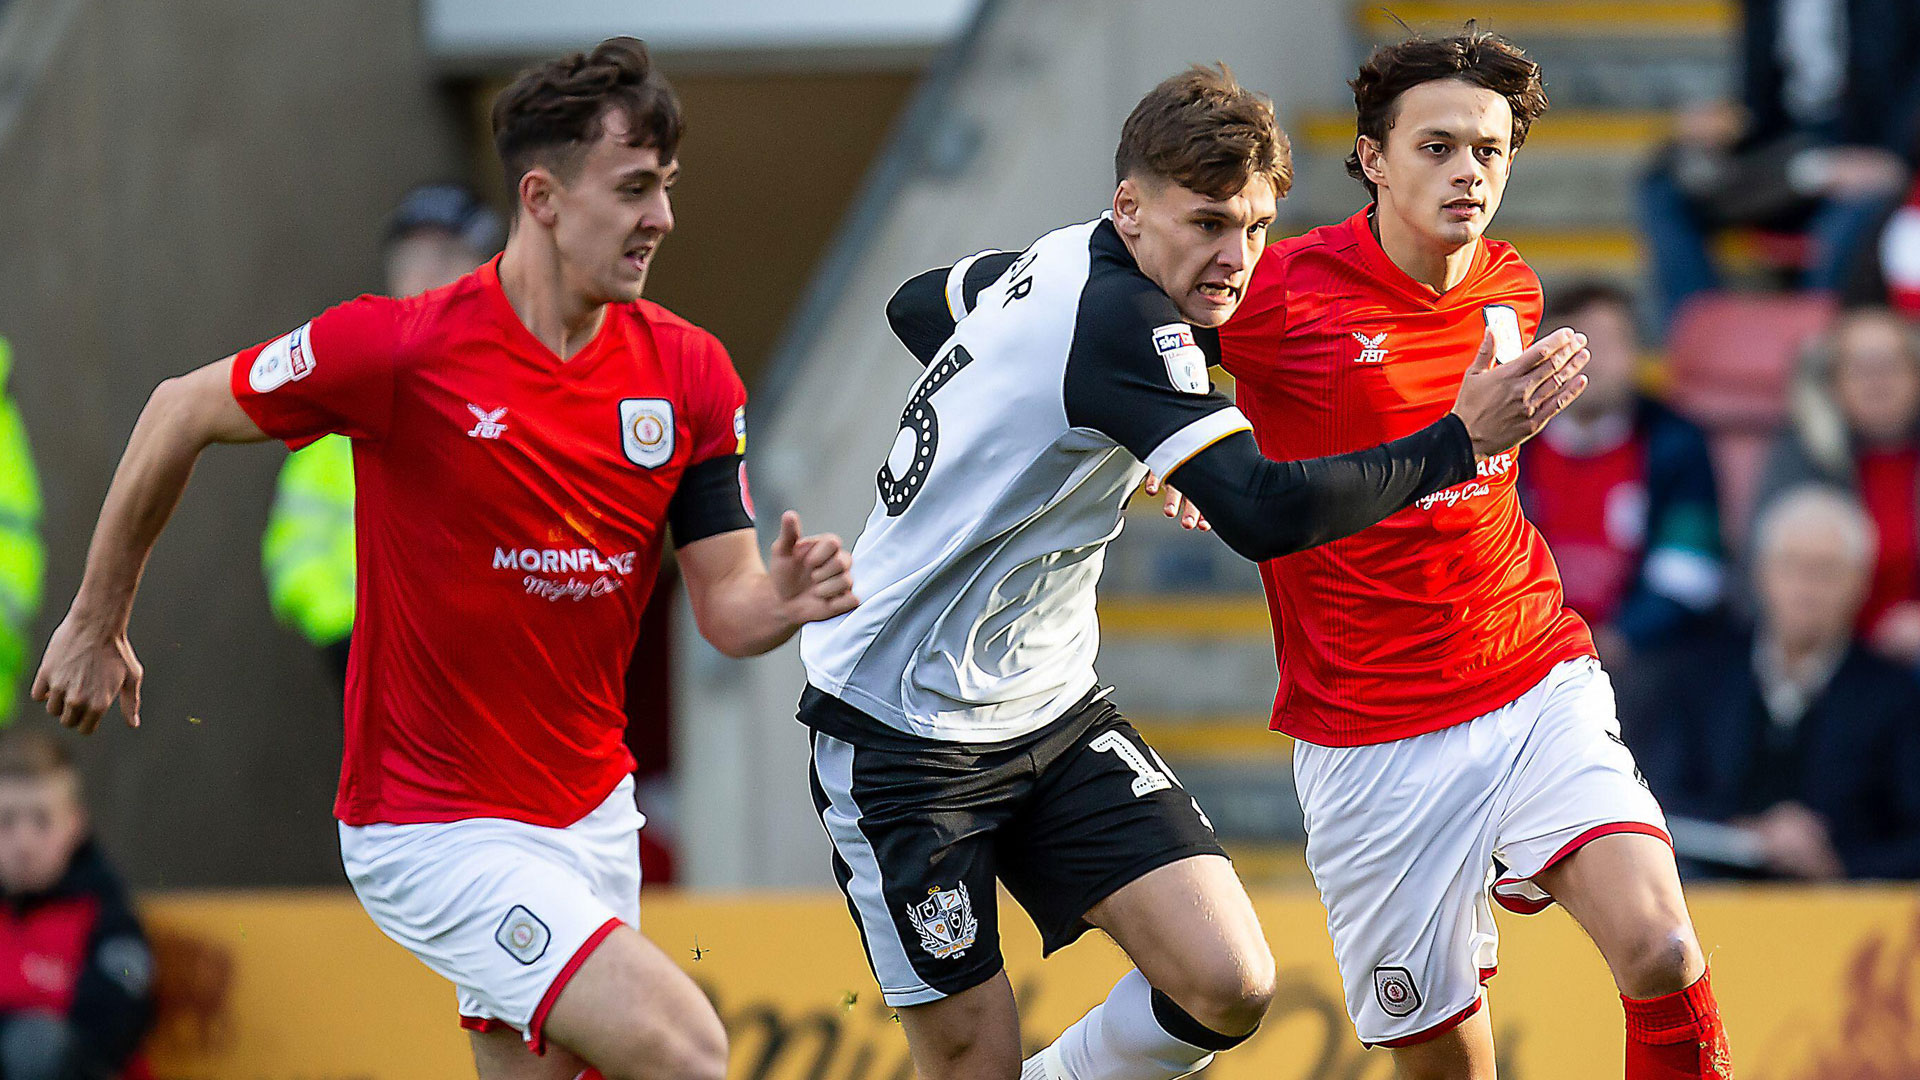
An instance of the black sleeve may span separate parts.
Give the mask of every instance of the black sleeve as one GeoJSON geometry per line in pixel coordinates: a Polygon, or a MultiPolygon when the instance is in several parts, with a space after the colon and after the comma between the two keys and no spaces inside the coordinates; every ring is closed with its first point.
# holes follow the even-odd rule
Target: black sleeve
{"type": "Polygon", "coordinates": [[[89,869],[83,876],[99,904],[97,918],[88,943],[84,969],[78,977],[68,1020],[79,1036],[78,1044],[94,1063],[116,1076],[137,1048],[151,1018],[153,965],[148,942],[122,887],[103,864],[89,869]]]}
{"type": "Polygon", "coordinates": [[[886,306],[886,316],[895,334],[923,365],[928,364],[953,332],[958,320],[971,310],[981,291],[995,280],[1020,256],[1015,252],[986,251],[951,266],[927,271],[902,284],[886,306]]]}
{"type": "Polygon", "coordinates": [[[667,517],[676,548],[725,532],[754,528],[743,476],[743,456],[730,454],[699,462],[686,469],[668,506],[667,517]]]}
{"type": "Polygon", "coordinates": [[[1210,445],[1176,469],[1174,483],[1200,510],[1222,540],[1237,553],[1256,562],[1272,559],[1357,533],[1429,494],[1473,478],[1476,459],[1464,424],[1450,413],[1435,423],[1400,439],[1370,449],[1303,461],[1277,462],[1262,456],[1250,431],[1239,431],[1210,445]]]}

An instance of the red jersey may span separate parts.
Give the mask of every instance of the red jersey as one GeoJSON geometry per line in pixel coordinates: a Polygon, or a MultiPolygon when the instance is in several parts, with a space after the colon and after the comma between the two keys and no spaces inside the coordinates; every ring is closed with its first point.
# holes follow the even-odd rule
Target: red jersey
{"type": "Polygon", "coordinates": [[[1591,623],[1608,624],[1632,590],[1646,545],[1648,504],[1645,439],[1635,431],[1617,446],[1586,455],[1563,452],[1545,436],[1529,441],[1520,457],[1528,473],[1523,493],[1526,514],[1549,544],[1559,567],[1567,605],[1591,623]]]}
{"type": "Polygon", "coordinates": [[[595,339],[564,363],[523,326],[500,287],[496,259],[445,288],[403,300],[365,296],[331,309],[288,335],[240,353],[231,372],[234,397],[263,430],[296,448],[328,432],[353,439],[356,484],[357,610],[346,688],[345,753],[335,813],[346,824],[434,822],[488,816],[559,827],[596,808],[635,764],[624,743],[624,679],[659,562],[668,504],[689,465],[743,450],[745,388],[713,336],[648,301],[611,306],[595,339]]]}
{"type": "MultiPolygon", "coordinates": [[[[1411,737],[1469,720],[1517,699],[1560,661],[1594,653],[1587,626],[1565,606],[1556,568],[1543,540],[1522,516],[1515,486],[1515,453],[1507,452],[1481,463],[1477,479],[1431,495],[1355,536],[1261,564],[1274,629],[1280,680],[1271,726],[1305,741],[1330,746],[1361,745],[1411,737]]],[[[1536,332],[1542,303],[1538,279],[1508,244],[1482,240],[1465,281],[1441,296],[1408,276],[1382,251],[1363,210],[1348,220],[1269,247],[1253,273],[1244,302],[1220,335],[1224,366],[1238,379],[1238,402],[1268,458],[1300,459],[1364,449],[1412,433],[1446,414],[1483,337],[1489,304],[1514,308],[1526,339],[1536,332]]]]}
{"type": "Polygon", "coordinates": [[[1877,553],[1868,592],[1857,621],[1861,632],[1870,634],[1889,610],[1900,604],[1920,601],[1920,533],[1915,529],[1919,516],[1916,477],[1920,475],[1920,449],[1865,451],[1858,460],[1858,480],[1861,499],[1877,531],[1877,553]]]}

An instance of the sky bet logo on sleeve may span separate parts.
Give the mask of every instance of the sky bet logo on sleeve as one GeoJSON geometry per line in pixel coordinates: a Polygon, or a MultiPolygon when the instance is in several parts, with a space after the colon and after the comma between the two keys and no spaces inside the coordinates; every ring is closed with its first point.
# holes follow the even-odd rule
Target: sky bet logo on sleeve
{"type": "Polygon", "coordinates": [[[257,356],[249,371],[249,385],[255,393],[268,393],[290,382],[305,378],[314,370],[315,365],[309,339],[310,321],[265,346],[257,356]]]}
{"type": "Polygon", "coordinates": [[[1208,392],[1207,365],[1204,352],[1197,346],[1191,326],[1183,322],[1163,325],[1152,329],[1153,346],[1165,363],[1173,386],[1185,394],[1204,394],[1208,392]]]}

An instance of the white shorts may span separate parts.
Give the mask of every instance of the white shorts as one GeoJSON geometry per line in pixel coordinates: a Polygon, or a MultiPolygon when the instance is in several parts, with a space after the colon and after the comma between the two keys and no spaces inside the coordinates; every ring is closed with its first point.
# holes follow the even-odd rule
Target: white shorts
{"type": "Polygon", "coordinates": [[[475,818],[442,823],[339,826],[343,864],[354,890],[377,927],[456,987],[461,1026],[479,1032],[507,1026],[520,1031],[536,1052],[544,1051],[543,1024],[555,997],[591,951],[620,923],[638,929],[640,884],[639,831],[645,820],[635,806],[633,778],[628,777],[589,815],[562,829],[497,818],[475,818]]]}
{"type": "Polygon", "coordinates": [[[1306,858],[1322,896],[1350,1015],[1362,1040],[1370,1046],[1406,1046],[1435,1037],[1471,1016],[1482,1004],[1482,984],[1496,969],[1497,934],[1489,897],[1524,915],[1544,910],[1553,900],[1530,879],[1593,839],[1613,832],[1645,833],[1669,841],[1663,815],[1620,739],[1611,683],[1595,659],[1561,662],[1538,684],[1510,704],[1462,724],[1406,739],[1351,748],[1296,744],[1293,767],[1308,834],[1306,858]]]}

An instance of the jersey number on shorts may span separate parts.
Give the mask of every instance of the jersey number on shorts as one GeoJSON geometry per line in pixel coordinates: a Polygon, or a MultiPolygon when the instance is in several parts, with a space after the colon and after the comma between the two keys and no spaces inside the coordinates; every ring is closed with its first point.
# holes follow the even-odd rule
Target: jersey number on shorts
{"type": "Polygon", "coordinates": [[[1132,794],[1137,797],[1174,787],[1174,782],[1163,762],[1151,761],[1137,747],[1118,732],[1110,730],[1095,736],[1087,745],[1093,751],[1115,753],[1137,775],[1132,784],[1132,794]]]}
{"type": "Polygon", "coordinates": [[[897,516],[907,509],[923,486],[937,447],[939,428],[931,396],[974,360],[963,346],[956,345],[933,363],[905,407],[893,448],[878,474],[877,480],[880,496],[889,517],[897,516]]]}

